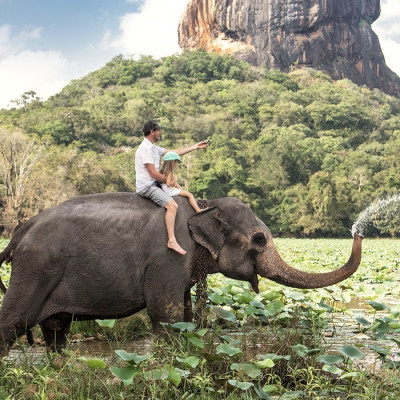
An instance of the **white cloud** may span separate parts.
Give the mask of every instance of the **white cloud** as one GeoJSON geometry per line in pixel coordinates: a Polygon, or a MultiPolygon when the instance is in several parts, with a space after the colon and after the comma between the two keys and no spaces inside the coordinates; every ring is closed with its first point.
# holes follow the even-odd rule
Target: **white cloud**
{"type": "Polygon", "coordinates": [[[400,76],[400,32],[398,28],[398,22],[400,18],[400,2],[397,0],[383,0],[381,3],[381,14],[377,21],[372,26],[374,32],[378,35],[381,47],[384,54],[386,63],[390,69],[392,69],[396,74],[400,76]]]}
{"type": "Polygon", "coordinates": [[[380,20],[393,20],[393,22],[397,22],[396,21],[400,15],[400,3],[396,0],[381,0],[381,15],[379,19],[380,20]]]}
{"type": "Polygon", "coordinates": [[[15,33],[10,25],[0,25],[0,108],[10,107],[10,100],[19,98],[26,91],[34,90],[40,98],[45,99],[61,90],[72,79],[87,73],[89,69],[97,68],[115,54],[120,53],[137,56],[144,55],[152,55],[157,58],[170,55],[180,51],[178,44],[177,30],[180,16],[189,0],[125,0],[139,6],[139,12],[125,14],[120,19],[119,34],[114,34],[108,31],[105,33],[98,49],[90,49],[91,56],[78,60],[73,64],[65,57],[61,51],[28,51],[30,42],[41,39],[42,28],[25,28],[19,32],[15,33]]]}
{"type": "Polygon", "coordinates": [[[385,60],[388,67],[400,77],[400,43],[393,40],[393,39],[380,35],[376,32],[380,38],[380,43],[382,50],[384,54],[385,60]]]}
{"type": "Polygon", "coordinates": [[[67,60],[60,51],[35,51],[29,50],[29,46],[30,42],[40,40],[42,29],[38,27],[32,28],[25,28],[18,32],[14,33],[11,25],[1,25],[0,30],[0,108],[7,108],[14,105],[10,103],[11,100],[20,98],[23,93],[31,90],[35,91],[39,97],[45,99],[61,90],[69,81],[72,77],[72,73],[74,65],[67,60]]]}
{"type": "Polygon", "coordinates": [[[0,57],[7,54],[12,50],[12,46],[10,42],[9,43],[10,31],[11,27],[7,25],[2,25],[4,26],[0,26],[0,57]]]}
{"type": "Polygon", "coordinates": [[[64,56],[60,52],[42,51],[23,51],[12,55],[0,61],[0,108],[5,108],[9,106],[10,100],[19,98],[26,91],[34,90],[39,97],[46,98],[58,92],[68,83],[71,78],[69,71],[72,66],[64,56]]]}
{"type": "Polygon", "coordinates": [[[31,29],[24,29],[17,34],[12,34],[12,27],[9,25],[2,25],[0,28],[0,59],[8,56],[13,54],[26,48],[27,44],[30,40],[35,40],[40,38],[41,33],[42,29],[38,27],[31,29]]]}
{"type": "Polygon", "coordinates": [[[117,52],[136,56],[145,55],[152,55],[157,58],[170,55],[180,51],[177,32],[180,17],[188,0],[175,0],[171,1],[161,0],[145,0],[141,6],[138,13],[129,13],[121,17],[120,26],[120,34],[114,38],[109,31],[104,35],[101,45],[103,49],[112,49],[117,52]]]}

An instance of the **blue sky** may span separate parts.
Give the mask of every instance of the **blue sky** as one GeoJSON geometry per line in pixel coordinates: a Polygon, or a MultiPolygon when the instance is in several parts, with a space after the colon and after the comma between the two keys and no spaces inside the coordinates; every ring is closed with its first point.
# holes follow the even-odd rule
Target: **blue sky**
{"type": "MultiPolygon", "coordinates": [[[[81,77],[99,68],[117,54],[132,55],[150,54],[157,58],[180,52],[177,40],[177,30],[178,22],[188,0],[0,0],[0,108],[7,107],[11,99],[18,99],[25,91],[34,90],[42,100],[58,92],[72,79],[81,77]]],[[[400,76],[400,0],[381,0],[382,15],[373,25],[373,29],[378,35],[388,66],[400,76]]]]}

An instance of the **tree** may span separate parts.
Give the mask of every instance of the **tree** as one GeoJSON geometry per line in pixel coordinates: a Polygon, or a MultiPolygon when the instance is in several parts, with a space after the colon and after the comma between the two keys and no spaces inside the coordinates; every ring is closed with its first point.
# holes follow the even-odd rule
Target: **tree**
{"type": "Polygon", "coordinates": [[[13,103],[18,107],[22,107],[24,110],[24,112],[27,112],[28,106],[28,104],[35,100],[39,100],[40,99],[37,95],[35,91],[31,90],[31,91],[24,92],[19,99],[10,100],[12,104],[13,103]]]}
{"type": "Polygon", "coordinates": [[[76,190],[71,182],[66,179],[75,161],[77,150],[72,148],[66,148],[58,146],[50,146],[50,140],[46,139],[46,144],[39,143],[18,131],[10,131],[0,128],[0,224],[6,236],[10,236],[18,223],[23,222],[40,212],[76,195],[76,190]]]}
{"type": "MultiPolygon", "coordinates": [[[[61,192],[85,194],[103,191],[133,190],[133,154],[143,137],[142,126],[147,119],[156,119],[166,127],[161,144],[164,148],[175,148],[210,137],[213,141],[207,152],[195,152],[186,156],[178,172],[180,181],[198,197],[238,196],[275,231],[325,235],[346,233],[357,215],[372,199],[399,193],[400,186],[400,100],[377,91],[360,88],[346,80],[336,81],[318,71],[310,69],[297,69],[288,74],[249,65],[231,57],[198,50],[156,60],[147,56],[135,61],[118,55],[102,68],[70,83],[58,94],[44,102],[30,101],[34,93],[26,92],[19,101],[22,107],[0,110],[0,126],[12,130],[18,128],[28,135],[52,142],[55,146],[46,148],[26,184],[26,200],[19,215],[22,219],[62,199],[61,192]]],[[[0,199],[6,199],[6,184],[0,184],[0,199]]]]}
{"type": "Polygon", "coordinates": [[[20,216],[23,204],[26,200],[26,186],[35,165],[43,154],[44,146],[38,144],[33,140],[29,138],[19,131],[10,132],[0,127],[0,177],[5,189],[4,197],[1,199],[3,210],[1,214],[1,221],[3,225],[5,234],[7,235],[11,234],[20,216]]]}

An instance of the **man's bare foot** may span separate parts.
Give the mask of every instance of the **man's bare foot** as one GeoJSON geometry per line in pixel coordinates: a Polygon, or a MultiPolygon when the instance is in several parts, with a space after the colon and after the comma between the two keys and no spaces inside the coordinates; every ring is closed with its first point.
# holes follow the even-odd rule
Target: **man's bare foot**
{"type": "Polygon", "coordinates": [[[175,241],[169,241],[167,245],[167,247],[175,251],[180,254],[184,255],[188,252],[181,248],[181,246],[175,241]]]}

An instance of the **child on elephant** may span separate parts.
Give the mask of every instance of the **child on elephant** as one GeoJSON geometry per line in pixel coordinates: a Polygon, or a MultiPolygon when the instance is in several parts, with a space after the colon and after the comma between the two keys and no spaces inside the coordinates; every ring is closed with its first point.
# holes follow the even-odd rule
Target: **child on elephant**
{"type": "Polygon", "coordinates": [[[189,202],[192,207],[196,212],[200,212],[201,210],[198,206],[193,194],[187,191],[183,190],[177,182],[177,180],[174,174],[174,171],[178,164],[181,160],[180,156],[176,153],[171,151],[164,156],[163,163],[160,169],[160,173],[166,177],[166,182],[161,184],[162,189],[168,194],[172,197],[177,196],[182,196],[188,198],[189,202]]]}

